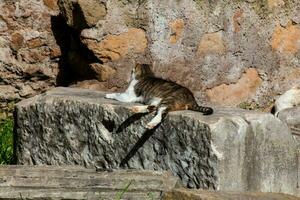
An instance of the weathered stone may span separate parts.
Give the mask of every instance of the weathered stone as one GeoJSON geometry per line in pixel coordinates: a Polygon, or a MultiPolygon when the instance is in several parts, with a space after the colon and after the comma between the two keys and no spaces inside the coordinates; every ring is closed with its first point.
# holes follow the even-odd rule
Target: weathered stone
{"type": "MultiPolygon", "coordinates": [[[[184,186],[195,188],[207,188],[228,191],[257,191],[280,192],[300,195],[297,186],[297,168],[296,145],[287,126],[271,114],[260,113],[238,109],[215,108],[214,115],[204,116],[200,113],[187,111],[169,113],[164,122],[152,133],[147,131],[147,134],[153,134],[150,138],[129,161],[127,167],[136,169],[169,170],[181,179],[184,186]]],[[[96,166],[102,169],[118,169],[120,163],[137,141],[146,131],[144,126],[154,114],[143,116],[132,116],[131,108],[133,104],[122,103],[102,98],[105,93],[87,90],[64,88],[57,88],[44,94],[21,102],[16,105],[16,128],[16,159],[18,164],[33,164],[37,165],[46,164],[56,165],[75,164],[89,166],[96,166]]]]}
{"type": "Polygon", "coordinates": [[[165,193],[163,199],[164,200],[296,200],[300,198],[294,196],[282,194],[270,193],[256,193],[252,192],[252,193],[248,192],[248,193],[226,192],[219,192],[200,190],[191,190],[179,189],[175,189],[173,190],[165,193]]]}
{"type": "Polygon", "coordinates": [[[184,30],[184,23],[183,19],[179,19],[175,20],[171,22],[170,21],[171,34],[170,38],[170,42],[174,44],[175,43],[182,37],[182,34],[184,30]]]}
{"type": "Polygon", "coordinates": [[[178,179],[174,177],[168,172],[164,172],[144,170],[115,170],[110,172],[98,171],[94,169],[76,166],[0,166],[0,174],[3,180],[0,184],[0,198],[5,199],[53,199],[99,199],[103,200],[120,199],[122,195],[122,199],[141,200],[157,200],[161,199],[166,200],[200,200],[204,199],[219,200],[229,199],[258,200],[295,200],[300,198],[284,194],[266,193],[258,193],[224,192],[220,192],[200,190],[194,190],[179,188],[178,179]]]}
{"type": "Polygon", "coordinates": [[[20,94],[20,96],[24,98],[24,97],[28,97],[33,95],[34,93],[34,91],[31,86],[27,85],[23,85],[20,87],[20,91],[21,90],[19,94],[20,94]]]}
{"type": "Polygon", "coordinates": [[[35,48],[40,47],[46,45],[46,42],[44,41],[40,38],[36,38],[32,39],[28,41],[27,42],[27,46],[30,48],[35,48]]]}
{"type": "Polygon", "coordinates": [[[106,13],[106,7],[104,1],[90,0],[59,0],[58,2],[61,12],[61,13],[66,20],[67,24],[76,28],[81,29],[89,27],[95,26],[97,22],[105,17],[106,13]]]}
{"type": "Polygon", "coordinates": [[[16,50],[17,50],[22,47],[24,40],[23,35],[18,32],[17,32],[11,35],[11,44],[13,49],[16,50]]]}
{"type": "Polygon", "coordinates": [[[116,72],[116,70],[107,65],[104,64],[94,63],[90,65],[92,70],[94,70],[94,71],[97,75],[98,80],[102,81],[106,81],[113,76],[116,72]]]}
{"type": "Polygon", "coordinates": [[[235,84],[228,84],[230,85],[223,84],[214,88],[207,90],[207,94],[211,101],[223,105],[235,105],[240,103],[246,100],[255,94],[259,86],[261,85],[262,81],[256,69],[252,68],[249,68],[235,84]]]}
{"type": "Polygon", "coordinates": [[[141,29],[132,28],[125,32],[118,35],[109,35],[99,42],[96,40],[87,39],[83,39],[83,43],[85,43],[90,50],[94,53],[97,58],[104,62],[113,61],[117,60],[129,54],[129,55],[133,54],[144,53],[148,43],[145,32],[141,29]]]}
{"type": "Polygon", "coordinates": [[[277,26],[273,34],[272,41],[272,48],[282,53],[288,53],[293,54],[297,53],[300,48],[300,29],[298,25],[289,25],[289,26],[285,28],[280,26],[277,26]]]}
{"type": "Polygon", "coordinates": [[[284,0],[268,0],[268,7],[271,9],[285,5],[285,4],[284,0]]]}
{"type": "Polygon", "coordinates": [[[0,166],[0,175],[2,180],[0,184],[0,198],[3,199],[74,199],[99,199],[103,200],[120,199],[121,192],[125,190],[122,199],[145,200],[150,198],[154,200],[161,199],[162,192],[170,190],[176,186],[178,179],[174,177],[168,172],[126,170],[107,172],[100,172],[90,168],[89,169],[77,166],[65,166],[61,167],[57,166],[0,166]]]}
{"type": "Polygon", "coordinates": [[[61,50],[59,47],[54,47],[50,49],[50,58],[53,59],[54,58],[58,58],[62,55],[61,50]]]}
{"type": "MultiPolygon", "coordinates": [[[[141,1],[113,0],[62,0],[58,2],[60,9],[59,16],[56,7],[56,0],[24,0],[20,1],[3,1],[0,5],[0,61],[0,68],[1,84],[10,84],[14,87],[16,82],[25,82],[32,86],[39,77],[29,80],[23,74],[23,69],[30,65],[40,68],[47,68],[53,71],[51,78],[43,79],[43,88],[45,83],[50,88],[57,84],[67,85],[79,81],[95,78],[96,73],[89,68],[89,64],[97,62],[109,62],[109,66],[116,70],[116,75],[104,82],[105,90],[116,90],[124,88],[134,62],[153,63],[154,72],[159,76],[169,79],[190,88],[199,99],[207,99],[206,90],[225,84],[235,84],[246,70],[250,67],[256,68],[260,73],[262,81],[261,86],[256,93],[249,98],[249,102],[253,102],[261,107],[267,107],[277,94],[287,90],[289,86],[298,84],[300,77],[292,72],[300,68],[299,33],[300,13],[300,1],[269,0],[263,1],[248,0],[244,1],[197,1],[193,0],[177,1],[161,1],[145,0],[141,1]],[[137,42],[119,42],[117,46],[102,44],[108,38],[121,36],[132,29],[139,30],[130,37],[123,40],[137,40],[137,42]],[[27,45],[32,41],[38,52],[31,52],[27,45]],[[89,51],[81,41],[93,44],[91,48],[97,51],[89,51]],[[80,58],[71,52],[76,50],[81,55],[80,59],[71,60],[67,57],[80,58]],[[102,45],[103,49],[97,49],[97,45],[102,45]],[[87,61],[81,67],[81,60],[87,61]],[[39,43],[38,38],[44,42],[39,43]],[[142,49],[137,51],[137,47],[142,49]]],[[[38,93],[42,90],[34,90],[38,93]]]]}
{"type": "Polygon", "coordinates": [[[218,33],[214,33],[204,34],[201,39],[199,43],[197,52],[199,55],[203,55],[203,56],[211,54],[224,54],[226,49],[225,44],[223,40],[222,35],[219,31],[218,33]]]}
{"type": "Polygon", "coordinates": [[[59,9],[57,4],[58,0],[43,0],[44,4],[52,10],[58,10],[59,9]]]}
{"type": "Polygon", "coordinates": [[[99,3],[99,1],[95,0],[78,0],[78,3],[81,8],[82,12],[83,12],[84,18],[86,21],[88,26],[92,26],[96,25],[97,22],[105,17],[107,13],[106,12],[106,7],[104,3],[106,1],[99,3]]]}
{"type": "Polygon", "coordinates": [[[0,6],[0,30],[1,34],[0,41],[0,83],[1,87],[12,88],[7,90],[1,90],[2,95],[1,94],[2,102],[16,100],[37,94],[54,86],[56,82],[58,71],[58,65],[57,60],[50,59],[50,48],[59,48],[57,44],[51,28],[55,25],[52,24],[51,14],[57,14],[57,12],[45,6],[44,3],[50,6],[56,1],[54,0],[46,0],[42,1],[32,0],[27,1],[1,1],[0,6]],[[26,85],[26,87],[20,87],[20,85],[26,85]],[[47,72],[46,75],[42,72],[47,72]]]}
{"type": "Polygon", "coordinates": [[[242,9],[238,9],[240,10],[237,10],[234,14],[233,18],[234,32],[239,32],[241,29],[241,20],[243,16],[244,10],[242,9]]]}
{"type": "MultiPolygon", "coordinates": [[[[282,110],[277,114],[278,118],[287,124],[291,130],[291,133],[294,134],[298,142],[299,148],[300,146],[300,108],[299,106],[297,107],[293,107],[282,110]]],[[[300,157],[300,153],[299,151],[299,155],[300,157]]]]}
{"type": "Polygon", "coordinates": [[[105,86],[104,82],[100,82],[97,80],[83,80],[85,81],[80,81],[75,84],[70,85],[70,87],[77,88],[87,89],[98,90],[102,91],[106,89],[106,84],[105,86]]]}
{"type": "Polygon", "coordinates": [[[282,94],[278,97],[277,98],[275,102],[274,109],[275,109],[275,113],[277,116],[278,112],[279,112],[285,109],[292,108],[298,106],[300,106],[300,89],[295,87],[293,88],[288,90],[282,94]]]}
{"type": "Polygon", "coordinates": [[[10,100],[19,99],[19,95],[17,94],[16,93],[17,89],[9,85],[0,85],[0,99],[1,101],[10,100]]]}

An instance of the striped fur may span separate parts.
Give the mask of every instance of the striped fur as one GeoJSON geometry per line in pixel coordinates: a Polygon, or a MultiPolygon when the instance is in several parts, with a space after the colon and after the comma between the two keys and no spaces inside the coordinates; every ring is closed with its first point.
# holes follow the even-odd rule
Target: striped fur
{"type": "Polygon", "coordinates": [[[213,114],[213,109],[209,107],[205,107],[198,105],[191,91],[185,87],[171,81],[169,81],[159,78],[155,77],[150,69],[150,66],[145,64],[137,64],[133,71],[137,80],[137,84],[134,87],[135,94],[143,99],[142,103],[147,104],[151,104],[152,98],[159,98],[161,99],[160,103],[157,107],[167,107],[166,111],[191,110],[201,112],[206,115],[213,114]]]}
{"type": "Polygon", "coordinates": [[[145,104],[144,106],[136,106],[131,109],[135,113],[146,113],[154,111],[157,111],[156,115],[147,125],[147,129],[152,129],[157,126],[161,122],[168,112],[172,111],[185,110],[191,110],[201,112],[205,115],[213,114],[213,109],[209,107],[205,107],[198,105],[191,91],[184,87],[171,81],[169,81],[159,78],[155,77],[148,64],[137,64],[132,71],[131,80],[129,85],[125,92],[121,93],[117,93],[107,94],[106,98],[114,99],[123,102],[137,102],[145,104]]]}

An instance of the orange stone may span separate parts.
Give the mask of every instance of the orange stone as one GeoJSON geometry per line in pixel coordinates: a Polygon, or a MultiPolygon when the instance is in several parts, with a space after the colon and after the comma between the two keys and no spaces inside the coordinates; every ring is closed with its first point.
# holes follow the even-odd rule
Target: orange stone
{"type": "Polygon", "coordinates": [[[246,100],[250,97],[254,95],[260,85],[261,85],[262,81],[256,69],[252,68],[249,68],[235,84],[223,84],[208,90],[206,92],[210,100],[215,103],[228,106],[236,105],[246,100]]]}
{"type": "Polygon", "coordinates": [[[243,9],[238,9],[235,13],[233,17],[234,28],[234,32],[239,32],[241,29],[241,19],[243,15],[244,11],[243,9]]]}
{"type": "Polygon", "coordinates": [[[107,65],[105,65],[98,63],[92,63],[94,64],[90,64],[91,69],[98,75],[96,76],[99,81],[106,81],[113,76],[116,72],[116,70],[111,67],[107,65]]]}
{"type": "Polygon", "coordinates": [[[282,53],[290,54],[294,54],[297,53],[300,48],[300,29],[298,25],[289,25],[288,27],[284,28],[285,27],[278,26],[276,27],[272,37],[271,45],[273,49],[282,53]]]}
{"type": "Polygon", "coordinates": [[[95,40],[91,39],[83,39],[83,43],[85,43],[90,50],[93,51],[96,56],[103,62],[114,61],[119,59],[131,53],[143,53],[147,47],[147,43],[146,33],[142,29],[132,28],[125,32],[118,35],[109,35],[99,42],[95,40]]]}
{"type": "Polygon", "coordinates": [[[57,5],[58,0],[43,0],[44,4],[52,10],[58,10],[58,3],[57,5]]]}
{"type": "Polygon", "coordinates": [[[12,34],[11,37],[11,45],[14,50],[18,50],[19,49],[23,46],[24,40],[24,39],[23,35],[17,32],[16,32],[12,34]]]}
{"type": "Polygon", "coordinates": [[[203,56],[211,54],[224,54],[226,50],[225,44],[223,40],[222,35],[220,32],[215,32],[217,33],[212,33],[204,34],[201,39],[198,46],[197,54],[203,56]]]}
{"type": "Polygon", "coordinates": [[[178,19],[176,20],[175,20],[171,22],[170,21],[169,27],[170,25],[171,31],[170,42],[174,44],[175,43],[182,37],[182,35],[184,28],[184,23],[183,19],[178,19]]]}
{"type": "Polygon", "coordinates": [[[268,0],[268,8],[271,9],[282,6],[285,4],[284,1],[285,0],[268,0]]]}
{"type": "Polygon", "coordinates": [[[39,38],[36,38],[32,39],[28,41],[27,42],[27,46],[30,48],[35,48],[40,47],[47,44],[46,43],[46,42],[39,38]]]}
{"type": "Polygon", "coordinates": [[[55,58],[60,57],[62,53],[60,48],[58,47],[52,47],[54,48],[50,48],[50,57],[51,59],[55,58]]]}

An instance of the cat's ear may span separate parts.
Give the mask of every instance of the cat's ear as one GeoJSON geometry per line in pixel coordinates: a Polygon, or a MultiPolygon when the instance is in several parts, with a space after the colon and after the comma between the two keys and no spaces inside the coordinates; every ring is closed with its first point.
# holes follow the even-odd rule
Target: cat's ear
{"type": "Polygon", "coordinates": [[[143,70],[144,74],[150,75],[154,75],[151,69],[151,64],[143,64],[142,68],[143,66],[143,70]]]}
{"type": "Polygon", "coordinates": [[[136,78],[140,77],[142,72],[141,73],[142,66],[143,65],[138,63],[134,66],[133,70],[133,74],[134,73],[136,78]]]}

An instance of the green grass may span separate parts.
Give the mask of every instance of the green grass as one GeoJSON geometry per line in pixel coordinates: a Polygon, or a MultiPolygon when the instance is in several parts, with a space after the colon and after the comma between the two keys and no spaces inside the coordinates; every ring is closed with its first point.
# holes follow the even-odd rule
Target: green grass
{"type": "Polygon", "coordinates": [[[132,180],[122,189],[123,190],[118,193],[117,194],[115,198],[115,200],[119,200],[122,199],[123,195],[127,192],[130,186],[133,182],[133,180],[132,180]]]}
{"type": "Polygon", "coordinates": [[[0,120],[0,164],[2,165],[7,164],[11,164],[13,159],[13,119],[10,117],[8,117],[8,118],[0,120]]]}

